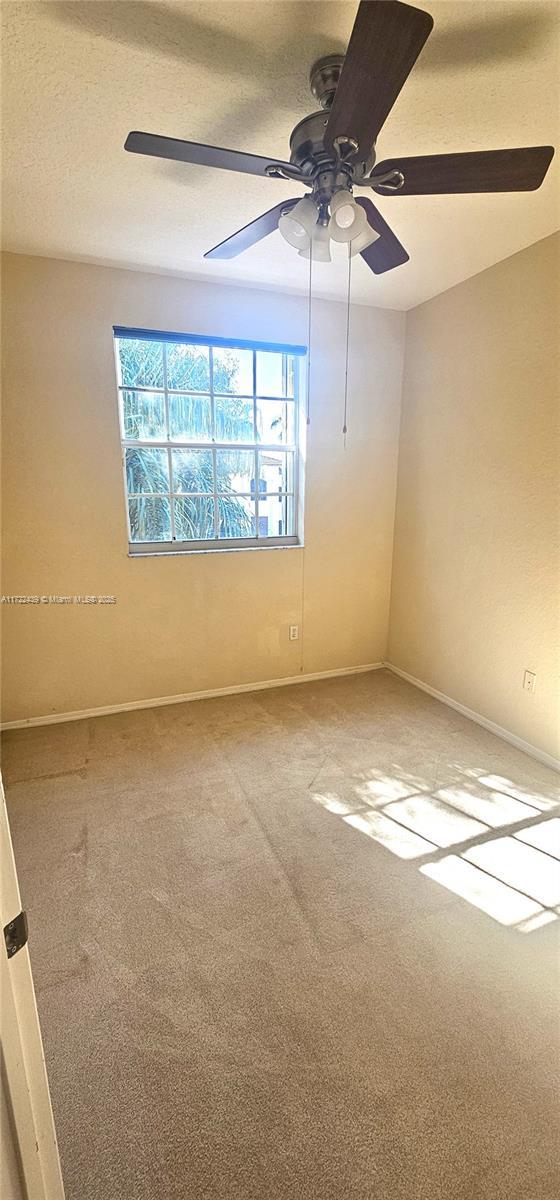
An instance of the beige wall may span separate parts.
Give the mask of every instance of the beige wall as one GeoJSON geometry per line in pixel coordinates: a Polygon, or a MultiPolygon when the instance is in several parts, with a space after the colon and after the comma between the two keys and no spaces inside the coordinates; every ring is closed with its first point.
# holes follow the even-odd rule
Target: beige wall
{"type": "Polygon", "coordinates": [[[343,396],[344,311],[341,305],[319,301],[314,306],[311,426],[307,446],[305,549],[234,552],[164,558],[128,558],[111,332],[112,323],[305,343],[307,306],[300,298],[60,261],[5,254],[3,261],[3,408],[4,486],[3,594],[117,594],[116,607],[3,607],[4,721],[376,662],[385,659],[547,752],[558,755],[558,596],[559,592],[558,415],[558,256],[560,236],[556,234],[408,313],[389,647],[387,641],[404,315],[356,306],[351,313],[350,434],[345,452],[340,433],[343,396]],[[521,689],[526,667],[538,673],[534,697],[521,689]],[[288,624],[302,624],[302,641],[288,642],[288,624]]]}
{"type": "Polygon", "coordinates": [[[559,753],[559,462],[558,427],[560,310],[558,293],[560,234],[538,243],[408,313],[388,660],[402,669],[550,754],[559,753]],[[538,674],[534,696],[521,688],[526,667],[538,674]]]}
{"type": "Polygon", "coordinates": [[[305,549],[250,551],[129,559],[127,549],[111,326],[117,324],[299,343],[307,342],[306,301],[272,292],[202,284],[168,277],[39,258],[3,256],[3,330],[4,552],[3,594],[116,594],[116,607],[4,606],[3,721],[13,720],[375,662],[384,658],[387,634],[404,324],[404,314],[354,306],[351,327],[350,430],[346,452],[341,435],[344,374],[345,312],[342,304],[317,301],[313,311],[312,419],[307,446],[305,549]],[[288,624],[302,623],[303,641],[288,641],[288,624]]]}

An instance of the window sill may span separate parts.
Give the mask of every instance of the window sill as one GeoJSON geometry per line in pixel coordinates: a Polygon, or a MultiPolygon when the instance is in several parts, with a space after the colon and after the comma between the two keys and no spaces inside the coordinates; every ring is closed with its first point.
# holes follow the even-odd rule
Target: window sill
{"type": "Polygon", "coordinates": [[[209,555],[243,553],[302,550],[305,546],[303,542],[279,545],[243,546],[228,546],[174,550],[163,550],[129,551],[127,556],[131,559],[142,559],[150,557],[166,558],[199,555],[209,555]]]}

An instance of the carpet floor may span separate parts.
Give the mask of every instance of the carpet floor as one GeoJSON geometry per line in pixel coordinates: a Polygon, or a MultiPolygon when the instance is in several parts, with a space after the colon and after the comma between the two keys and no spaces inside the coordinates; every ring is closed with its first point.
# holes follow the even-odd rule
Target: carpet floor
{"type": "Polygon", "coordinates": [[[19,731],[3,735],[3,769],[23,902],[29,913],[30,947],[68,1200],[539,1200],[558,1197],[558,936],[560,907],[559,780],[555,773],[383,670],[357,676],[19,731]]]}

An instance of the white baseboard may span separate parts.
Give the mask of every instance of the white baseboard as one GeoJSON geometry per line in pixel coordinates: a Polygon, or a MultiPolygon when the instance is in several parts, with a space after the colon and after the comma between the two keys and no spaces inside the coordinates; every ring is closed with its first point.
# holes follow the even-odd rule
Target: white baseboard
{"type": "Polygon", "coordinates": [[[369,672],[385,668],[527,754],[560,773],[560,760],[525,741],[516,735],[389,662],[377,662],[358,666],[341,668],[286,677],[162,697],[158,697],[64,713],[57,713],[5,722],[0,725],[1,730],[20,729],[80,720],[123,712],[144,709],[269,689],[325,679],[369,672]]]}
{"type": "Polygon", "coordinates": [[[61,723],[123,712],[182,703],[274,688],[336,677],[369,672],[383,668],[385,664],[380,662],[357,666],[340,668],[288,677],[242,684],[175,695],[147,699],[71,712],[59,713],[21,719],[2,723],[0,729],[6,730],[61,723]]]}
{"type": "Polygon", "coordinates": [[[384,662],[384,666],[393,673],[438,700],[512,745],[556,771],[560,772],[560,760],[527,742],[509,731],[417,678],[388,662],[384,662]]]}

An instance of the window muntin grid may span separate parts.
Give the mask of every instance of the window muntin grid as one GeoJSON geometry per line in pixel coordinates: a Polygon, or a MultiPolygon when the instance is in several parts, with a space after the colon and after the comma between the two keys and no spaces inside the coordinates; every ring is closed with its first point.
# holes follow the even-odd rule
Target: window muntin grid
{"type": "Polygon", "coordinates": [[[231,346],[202,346],[184,341],[137,339],[132,345],[147,352],[135,378],[123,371],[121,348],[133,339],[115,336],[115,340],[130,552],[190,549],[297,543],[298,422],[298,357],[285,351],[231,346]],[[227,375],[227,355],[236,357],[241,369],[227,375]],[[142,537],[138,513],[156,534],[142,537]],[[154,481],[140,468],[158,463],[154,481]],[[134,396],[142,398],[135,418],[134,396]]]}

